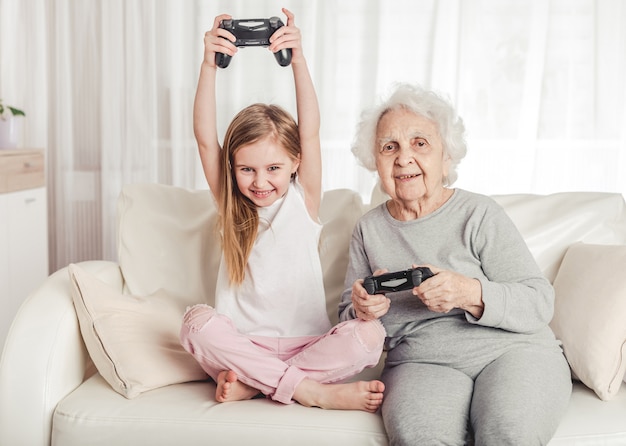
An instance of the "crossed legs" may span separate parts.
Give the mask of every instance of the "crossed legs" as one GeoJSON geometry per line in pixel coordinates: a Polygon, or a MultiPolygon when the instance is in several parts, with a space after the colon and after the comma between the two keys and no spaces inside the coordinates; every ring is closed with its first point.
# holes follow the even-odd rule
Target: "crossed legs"
{"type": "Polygon", "coordinates": [[[216,400],[221,402],[252,398],[260,392],[279,402],[289,403],[294,400],[304,405],[336,409],[356,409],[375,412],[382,402],[384,386],[382,382],[376,381],[334,384],[376,364],[381,354],[385,331],[379,321],[351,321],[337,325],[328,333],[321,336],[298,338],[280,338],[250,337],[239,333],[229,319],[216,313],[214,309],[206,305],[196,305],[186,312],[181,330],[181,343],[195,358],[203,368],[217,383],[216,400]]]}

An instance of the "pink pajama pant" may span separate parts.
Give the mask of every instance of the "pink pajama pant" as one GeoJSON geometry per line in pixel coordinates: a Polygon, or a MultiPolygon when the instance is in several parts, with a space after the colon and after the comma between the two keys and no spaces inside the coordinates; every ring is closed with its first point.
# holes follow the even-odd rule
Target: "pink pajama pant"
{"type": "Polygon", "coordinates": [[[382,350],[385,337],[385,330],[379,321],[365,321],[357,319],[339,323],[324,335],[287,338],[244,335],[240,333],[229,318],[216,312],[211,306],[200,304],[188,309],[184,316],[180,336],[182,346],[195,358],[208,375],[216,381],[219,373],[225,370],[233,370],[240,381],[281,403],[291,403],[296,387],[305,377],[321,383],[332,383],[352,377],[367,367],[373,367],[378,363],[382,350]]]}

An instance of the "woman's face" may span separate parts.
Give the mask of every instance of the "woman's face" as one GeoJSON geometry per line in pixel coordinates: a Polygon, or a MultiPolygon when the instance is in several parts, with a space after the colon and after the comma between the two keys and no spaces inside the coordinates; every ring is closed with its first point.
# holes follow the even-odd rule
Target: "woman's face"
{"type": "Polygon", "coordinates": [[[448,174],[449,164],[449,158],[444,157],[443,143],[436,125],[433,121],[406,109],[401,108],[388,111],[383,115],[378,124],[376,134],[376,165],[383,189],[392,199],[405,207],[411,207],[411,203],[439,197],[444,190],[443,179],[448,174]]]}

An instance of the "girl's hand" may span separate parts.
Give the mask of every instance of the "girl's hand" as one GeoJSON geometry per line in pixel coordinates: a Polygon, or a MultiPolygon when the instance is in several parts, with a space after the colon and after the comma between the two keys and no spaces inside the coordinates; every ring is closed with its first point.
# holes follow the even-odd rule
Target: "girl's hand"
{"type": "Polygon", "coordinates": [[[221,14],[216,17],[214,21],[213,28],[205,33],[204,40],[204,63],[211,67],[216,68],[215,57],[215,53],[221,53],[233,56],[238,50],[234,43],[236,41],[236,37],[229,31],[219,27],[221,21],[233,18],[227,14],[221,14]]]}
{"type": "MultiPolygon", "coordinates": [[[[351,298],[357,317],[364,320],[370,320],[377,319],[385,315],[389,311],[391,300],[382,294],[373,295],[369,295],[363,286],[363,279],[359,279],[353,283],[351,298]]],[[[387,270],[380,270],[373,273],[376,275],[381,274],[387,270]]]]}
{"type": "Polygon", "coordinates": [[[295,25],[294,14],[285,8],[282,8],[283,13],[287,16],[287,23],[274,32],[270,39],[270,43],[269,50],[275,53],[283,49],[291,48],[292,52],[292,58],[291,63],[299,63],[305,60],[304,59],[301,42],[301,34],[299,29],[295,25]]]}
{"type": "Polygon", "coordinates": [[[413,294],[417,296],[424,304],[428,309],[434,312],[447,313],[455,308],[460,308],[470,313],[477,318],[481,317],[484,307],[482,300],[482,288],[478,280],[460,274],[455,272],[443,270],[429,265],[422,265],[429,267],[435,275],[424,281],[417,287],[413,288],[413,294]]]}

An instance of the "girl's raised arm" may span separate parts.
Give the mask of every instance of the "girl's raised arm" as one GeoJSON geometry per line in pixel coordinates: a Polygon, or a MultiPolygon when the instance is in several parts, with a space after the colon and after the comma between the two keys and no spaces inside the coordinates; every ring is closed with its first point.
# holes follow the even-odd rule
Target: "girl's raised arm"
{"type": "Polygon", "coordinates": [[[223,14],[216,17],[212,29],[204,35],[204,57],[201,67],[194,104],[193,117],[194,132],[204,173],[210,189],[218,203],[220,199],[220,155],[221,147],[218,140],[216,114],[216,75],[215,52],[221,52],[232,56],[238,50],[232,42],[236,39],[231,33],[218,27],[222,19],[230,19],[231,15],[223,14]]]}
{"type": "Polygon", "coordinates": [[[292,58],[291,62],[294,78],[297,106],[297,117],[302,150],[300,165],[298,171],[298,177],[304,189],[307,208],[312,218],[317,220],[322,196],[322,166],[320,140],[319,132],[320,128],[320,115],[318,101],[314,87],[302,49],[300,31],[295,25],[293,13],[283,7],[283,11],[287,17],[287,24],[276,31],[271,39],[270,49],[274,52],[286,48],[292,48],[292,58]]]}

